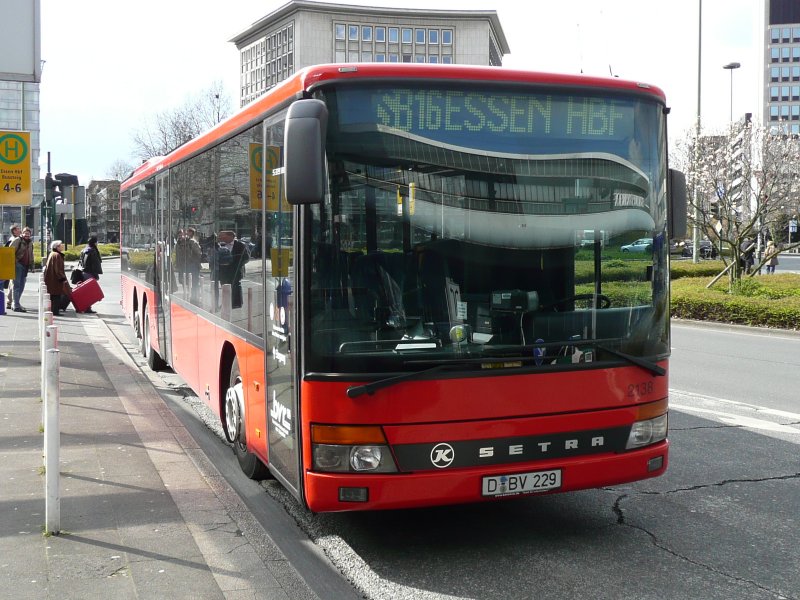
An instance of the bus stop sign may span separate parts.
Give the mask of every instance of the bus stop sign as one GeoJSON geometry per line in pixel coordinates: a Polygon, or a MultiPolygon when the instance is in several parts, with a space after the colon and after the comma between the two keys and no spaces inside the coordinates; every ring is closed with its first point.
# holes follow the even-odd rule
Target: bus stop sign
{"type": "Polygon", "coordinates": [[[30,206],[32,198],[30,138],[30,132],[18,131],[0,131],[0,205],[30,206]]]}

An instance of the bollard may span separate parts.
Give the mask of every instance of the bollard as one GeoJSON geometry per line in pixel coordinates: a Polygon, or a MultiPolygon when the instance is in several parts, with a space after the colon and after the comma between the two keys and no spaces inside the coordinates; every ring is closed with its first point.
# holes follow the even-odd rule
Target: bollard
{"type": "MultiPolygon", "coordinates": [[[[59,350],[55,348],[50,348],[47,354],[47,396],[45,402],[47,409],[47,418],[45,422],[45,469],[46,505],[45,509],[46,521],[46,533],[56,535],[60,533],[60,448],[59,411],[60,396],[59,377],[60,363],[59,350]]],[[[58,328],[49,327],[47,333],[58,328]]]]}
{"type": "MultiPolygon", "coordinates": [[[[46,311],[50,310],[49,301],[49,294],[47,294],[46,287],[44,280],[44,276],[43,273],[40,277],[39,285],[38,304],[38,313],[40,316],[45,314],[46,311]]],[[[38,332],[40,343],[44,332],[44,327],[40,324],[38,332]]]]}
{"type": "MultiPolygon", "coordinates": [[[[41,355],[41,379],[40,383],[41,387],[42,411],[42,424],[47,423],[47,392],[48,378],[47,365],[47,352],[52,349],[57,349],[57,335],[58,327],[52,326],[53,316],[51,312],[46,312],[42,320],[44,333],[42,334],[41,355]]],[[[46,465],[47,438],[45,435],[44,447],[45,467],[46,465]]]]}
{"type": "Polygon", "coordinates": [[[44,366],[44,353],[46,344],[45,341],[45,333],[48,327],[53,324],[53,314],[50,310],[50,306],[44,306],[45,310],[39,312],[39,347],[42,349],[41,362],[44,366]]]}

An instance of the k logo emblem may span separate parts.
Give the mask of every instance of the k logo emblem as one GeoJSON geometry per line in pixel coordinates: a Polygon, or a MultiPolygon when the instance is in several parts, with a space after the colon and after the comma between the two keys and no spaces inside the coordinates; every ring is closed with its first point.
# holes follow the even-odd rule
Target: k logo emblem
{"type": "Polygon", "coordinates": [[[451,465],[454,459],[454,449],[448,443],[438,443],[431,451],[430,458],[433,465],[438,468],[445,468],[451,465]]]}

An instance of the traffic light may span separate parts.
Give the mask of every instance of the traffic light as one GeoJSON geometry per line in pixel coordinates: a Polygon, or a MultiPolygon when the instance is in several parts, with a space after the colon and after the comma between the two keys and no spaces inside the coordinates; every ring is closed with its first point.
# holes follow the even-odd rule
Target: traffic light
{"type": "Polygon", "coordinates": [[[719,203],[717,202],[711,202],[710,205],[710,213],[713,218],[719,220],[719,203]]]}

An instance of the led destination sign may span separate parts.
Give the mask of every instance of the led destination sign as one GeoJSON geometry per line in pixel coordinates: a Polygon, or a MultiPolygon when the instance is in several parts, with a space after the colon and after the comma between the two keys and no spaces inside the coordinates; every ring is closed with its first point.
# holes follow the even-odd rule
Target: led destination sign
{"type": "Polygon", "coordinates": [[[377,125],[426,138],[459,144],[474,136],[500,136],[504,138],[549,139],[574,139],[619,142],[633,137],[634,129],[635,101],[614,97],[498,92],[401,88],[360,90],[346,89],[338,91],[339,122],[343,129],[360,125],[366,130],[377,125]]]}

